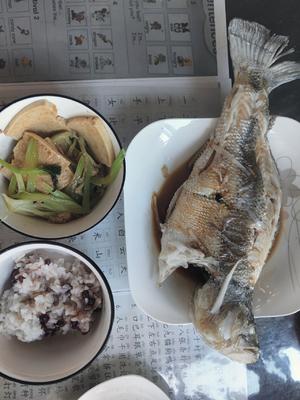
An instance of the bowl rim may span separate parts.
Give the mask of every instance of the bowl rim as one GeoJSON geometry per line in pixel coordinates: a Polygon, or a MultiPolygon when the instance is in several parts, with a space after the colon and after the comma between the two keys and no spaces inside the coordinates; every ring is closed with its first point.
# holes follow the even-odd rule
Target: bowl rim
{"type": "Polygon", "coordinates": [[[76,375],[84,370],[101,354],[105,347],[107,343],[110,336],[114,321],[115,317],[115,306],[112,291],[107,279],[102,271],[98,265],[89,257],[80,251],[72,247],[65,244],[53,241],[43,240],[34,240],[15,244],[0,250],[0,257],[5,253],[10,250],[20,247],[28,245],[37,244],[43,244],[48,246],[61,247],[72,251],[76,253],[82,257],[90,263],[96,270],[99,274],[102,279],[107,290],[110,302],[111,308],[111,312],[110,321],[106,336],[104,341],[95,355],[82,367],[78,370],[64,377],[49,381],[38,381],[40,382],[23,380],[4,374],[0,369],[0,376],[11,381],[22,384],[31,385],[44,385],[55,384],[66,380],[76,375]]]}
{"type": "Polygon", "coordinates": [[[152,395],[154,390],[156,395],[160,396],[158,400],[165,400],[171,400],[161,387],[143,375],[139,375],[135,373],[128,373],[130,374],[117,376],[101,382],[92,387],[82,394],[78,400],[93,400],[94,396],[98,394],[103,395],[103,393],[98,392],[100,388],[105,388],[104,396],[107,392],[106,386],[110,385],[114,383],[123,385],[130,384],[138,382],[144,386],[147,386],[147,391],[152,390],[152,395]]]}
{"type": "MultiPolygon", "coordinates": [[[[115,206],[120,197],[123,190],[125,181],[126,173],[126,163],[124,157],[123,164],[123,173],[122,182],[120,187],[119,192],[115,200],[112,204],[108,211],[96,222],[92,225],[87,228],[75,233],[71,235],[67,235],[54,237],[48,237],[46,236],[42,238],[41,237],[26,233],[8,224],[1,219],[0,221],[1,223],[17,233],[21,234],[34,239],[43,240],[58,240],[63,239],[82,234],[93,228],[104,220],[109,214],[115,206]]],[[[80,100],[79,100],[67,95],[56,94],[50,93],[40,93],[42,94],[37,94],[25,96],[12,101],[1,109],[0,113],[12,105],[24,100],[34,98],[51,96],[65,99],[74,101],[88,108],[95,113],[99,118],[103,119],[110,129],[118,143],[120,149],[122,149],[122,145],[120,140],[113,127],[103,115],[94,108],[80,100]]]]}

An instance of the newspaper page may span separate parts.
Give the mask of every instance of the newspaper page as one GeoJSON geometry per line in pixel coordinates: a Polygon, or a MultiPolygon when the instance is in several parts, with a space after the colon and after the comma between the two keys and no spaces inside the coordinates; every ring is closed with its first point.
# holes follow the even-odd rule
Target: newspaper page
{"type": "Polygon", "coordinates": [[[80,79],[88,79],[157,76],[213,76],[217,76],[216,49],[216,36],[214,18],[214,0],[73,0],[0,0],[0,82],[80,79]]]}

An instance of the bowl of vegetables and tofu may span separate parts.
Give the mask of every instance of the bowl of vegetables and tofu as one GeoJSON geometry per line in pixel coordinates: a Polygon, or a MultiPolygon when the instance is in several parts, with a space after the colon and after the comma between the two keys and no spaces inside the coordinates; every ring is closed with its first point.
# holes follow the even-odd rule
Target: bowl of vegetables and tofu
{"type": "Polygon", "coordinates": [[[125,175],[124,152],[115,133],[103,117],[90,107],[76,100],[61,96],[35,96],[16,101],[0,111],[0,215],[1,221],[14,230],[33,237],[53,239],[66,237],[78,234],[92,227],[105,218],[116,202],[122,190],[125,175]]]}

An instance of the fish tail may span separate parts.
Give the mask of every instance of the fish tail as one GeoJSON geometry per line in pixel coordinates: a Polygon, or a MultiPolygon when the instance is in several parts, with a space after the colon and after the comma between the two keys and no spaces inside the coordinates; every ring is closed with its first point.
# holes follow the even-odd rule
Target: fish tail
{"type": "Polygon", "coordinates": [[[278,60],[294,51],[292,48],[288,49],[289,39],[287,36],[275,35],[271,35],[270,30],[259,24],[254,22],[245,21],[240,19],[234,19],[230,22],[228,31],[229,35],[230,51],[234,69],[235,79],[237,79],[241,73],[247,73],[249,81],[255,86],[264,87],[269,93],[276,88],[281,85],[300,78],[300,64],[292,61],[286,61],[277,63],[278,60]]]}

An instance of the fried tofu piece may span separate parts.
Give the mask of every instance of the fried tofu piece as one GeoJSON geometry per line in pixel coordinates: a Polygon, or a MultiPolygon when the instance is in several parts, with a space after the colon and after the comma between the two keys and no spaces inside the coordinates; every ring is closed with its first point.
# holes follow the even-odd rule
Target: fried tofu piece
{"type": "Polygon", "coordinates": [[[4,130],[4,134],[18,140],[20,139],[25,131],[32,131],[38,133],[42,136],[47,136],[51,133],[66,129],[66,123],[64,119],[58,115],[56,105],[46,100],[38,100],[26,106],[14,116],[4,130]]]}
{"type": "MultiPolygon", "coordinates": [[[[23,134],[22,139],[18,141],[13,151],[13,156],[12,165],[19,167],[25,167],[25,157],[28,144],[30,139],[34,139],[37,141],[38,153],[38,164],[42,166],[53,165],[57,165],[61,167],[61,172],[57,180],[57,188],[61,190],[70,184],[73,178],[73,173],[70,167],[71,161],[64,156],[44,139],[38,135],[32,132],[28,131],[23,134]]],[[[49,184],[52,184],[50,176],[41,176],[37,179],[41,179],[49,184]]]]}

